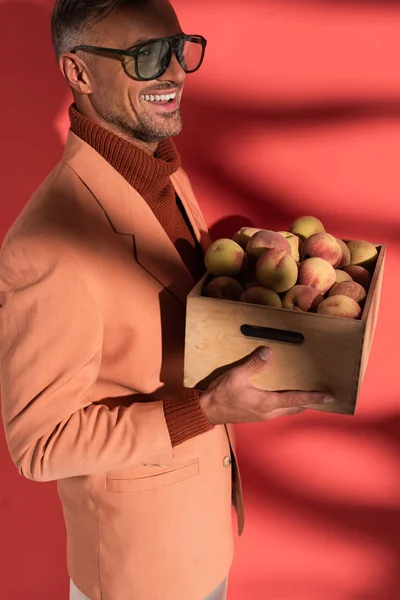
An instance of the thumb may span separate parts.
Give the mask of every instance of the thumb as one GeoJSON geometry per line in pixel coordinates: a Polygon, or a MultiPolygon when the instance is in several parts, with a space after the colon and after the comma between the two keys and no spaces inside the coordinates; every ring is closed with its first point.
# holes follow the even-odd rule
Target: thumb
{"type": "Polygon", "coordinates": [[[271,348],[264,346],[266,347],[259,347],[246,358],[243,363],[241,369],[246,371],[249,377],[253,375],[258,372],[262,371],[268,364],[271,356],[271,348]]]}

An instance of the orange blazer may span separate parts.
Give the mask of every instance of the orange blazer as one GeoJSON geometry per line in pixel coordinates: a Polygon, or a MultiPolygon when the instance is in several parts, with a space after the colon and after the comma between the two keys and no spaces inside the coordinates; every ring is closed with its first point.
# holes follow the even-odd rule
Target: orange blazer
{"type": "MultiPolygon", "coordinates": [[[[164,418],[162,398],[183,393],[183,360],[186,296],[195,283],[181,258],[146,202],[95,150],[70,132],[63,158],[35,193],[6,236],[0,255],[0,365],[3,421],[10,455],[23,477],[42,482],[56,480],[66,525],[69,574],[79,589],[93,600],[201,600],[227,576],[233,556],[232,493],[238,515],[239,533],[243,528],[242,498],[230,427],[220,426],[173,449],[164,418]]],[[[171,179],[204,250],[210,242],[206,226],[186,175],[180,169],[171,179]]]]}

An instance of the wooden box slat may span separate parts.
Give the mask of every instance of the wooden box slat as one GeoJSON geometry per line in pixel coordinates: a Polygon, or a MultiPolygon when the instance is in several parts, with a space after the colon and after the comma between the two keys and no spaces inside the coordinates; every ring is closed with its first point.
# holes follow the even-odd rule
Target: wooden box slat
{"type": "Polygon", "coordinates": [[[272,348],[272,360],[267,370],[253,378],[255,384],[263,389],[276,390],[326,390],[332,392],[337,400],[334,404],[312,408],[329,412],[353,415],[367,366],[378,315],[386,251],[386,246],[378,245],[379,254],[361,320],[355,320],[316,314],[295,312],[288,310],[203,297],[202,292],[207,275],[196,285],[189,295],[187,303],[184,384],[188,388],[205,389],[213,379],[239,361],[260,345],[266,344],[272,348]],[[242,325],[283,330],[304,336],[304,343],[297,345],[245,336],[241,331],[242,325]]]}

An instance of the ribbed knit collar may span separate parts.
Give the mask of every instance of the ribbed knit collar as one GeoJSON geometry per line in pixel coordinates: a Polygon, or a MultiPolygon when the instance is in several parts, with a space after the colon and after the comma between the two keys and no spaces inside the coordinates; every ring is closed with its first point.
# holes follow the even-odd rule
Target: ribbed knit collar
{"type": "Polygon", "coordinates": [[[156,156],[151,156],[134,144],[127,141],[95,123],[77,111],[74,105],[70,106],[69,113],[71,124],[71,131],[92,147],[114,168],[127,180],[138,193],[148,201],[156,201],[160,193],[166,186],[171,185],[170,176],[177,171],[181,163],[179,154],[171,138],[161,141],[156,152],[156,156]]]}

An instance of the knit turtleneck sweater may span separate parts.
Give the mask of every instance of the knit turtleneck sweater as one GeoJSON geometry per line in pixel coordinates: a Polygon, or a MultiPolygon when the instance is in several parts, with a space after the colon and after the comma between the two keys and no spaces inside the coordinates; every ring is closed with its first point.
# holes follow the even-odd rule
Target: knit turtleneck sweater
{"type": "Polygon", "coordinates": [[[108,130],[99,126],[81,114],[71,105],[70,110],[71,129],[74,133],[91,146],[117,171],[125,178],[128,182],[145,200],[176,248],[195,281],[199,280],[204,274],[205,270],[200,248],[180,201],[177,197],[170,176],[177,171],[181,164],[180,157],[171,137],[159,143],[155,156],[150,155],[135,145],[114,134],[108,130]]]}
{"type": "MultiPolygon", "coordinates": [[[[160,142],[155,155],[151,156],[134,144],[127,141],[95,123],[80,113],[72,105],[69,112],[72,132],[96,150],[145,200],[176,248],[196,282],[204,273],[204,265],[199,247],[188,218],[172,184],[170,177],[180,166],[180,157],[171,139],[160,142]]],[[[200,406],[198,392],[191,392],[185,397],[164,399],[164,413],[172,445],[176,446],[190,439],[213,429],[213,425],[207,420],[200,406]]]]}

